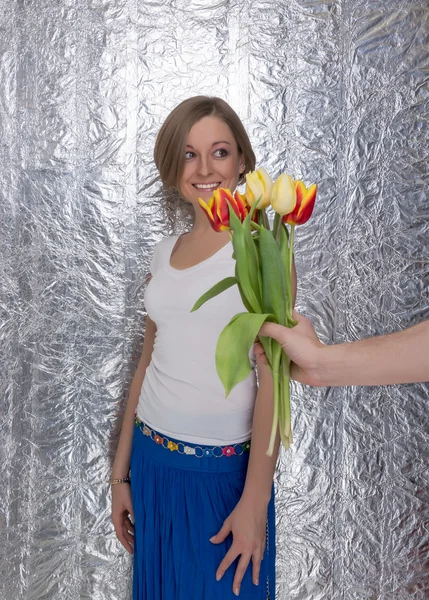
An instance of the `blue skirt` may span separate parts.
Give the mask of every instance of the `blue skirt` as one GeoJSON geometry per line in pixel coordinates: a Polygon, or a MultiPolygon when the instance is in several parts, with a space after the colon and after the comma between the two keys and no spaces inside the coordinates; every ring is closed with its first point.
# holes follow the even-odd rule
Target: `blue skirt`
{"type": "MultiPolygon", "coordinates": [[[[236,598],[231,589],[238,560],[232,564],[218,583],[215,578],[216,570],[233,542],[231,535],[222,544],[214,545],[209,540],[221,527],[240,499],[244,486],[249,456],[249,452],[238,452],[230,456],[203,456],[199,446],[186,442],[187,453],[183,452],[184,444],[177,440],[170,440],[171,450],[157,438],[158,443],[151,437],[143,433],[142,428],[136,425],[134,431],[131,459],[131,487],[135,523],[133,593],[133,600],[228,600],[236,598]],[[190,453],[189,448],[196,448],[196,454],[190,453]],[[181,451],[174,450],[175,443],[181,451]]],[[[275,523],[273,493],[268,509],[267,544],[261,566],[259,586],[253,585],[251,562],[244,576],[239,597],[245,600],[275,600],[275,523]]]]}

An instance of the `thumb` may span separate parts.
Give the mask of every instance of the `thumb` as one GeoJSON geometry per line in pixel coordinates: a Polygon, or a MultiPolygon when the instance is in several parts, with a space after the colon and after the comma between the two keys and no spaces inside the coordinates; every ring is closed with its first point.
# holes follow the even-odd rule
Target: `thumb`
{"type": "Polygon", "coordinates": [[[214,544],[219,544],[223,542],[228,536],[231,532],[231,528],[228,522],[229,521],[225,521],[222,527],[218,533],[210,538],[210,542],[214,544]]]}
{"type": "Polygon", "coordinates": [[[288,330],[287,328],[281,325],[275,323],[267,322],[261,328],[259,334],[265,337],[270,337],[274,339],[281,344],[285,344],[287,340],[288,330]]]}

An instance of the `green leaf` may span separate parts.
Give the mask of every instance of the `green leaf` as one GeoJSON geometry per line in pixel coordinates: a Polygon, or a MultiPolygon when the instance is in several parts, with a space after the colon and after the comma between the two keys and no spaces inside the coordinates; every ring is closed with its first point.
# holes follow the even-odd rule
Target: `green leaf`
{"type": "Polygon", "coordinates": [[[229,277],[224,279],[216,284],[209,290],[201,296],[192,309],[191,312],[198,310],[203,304],[214,297],[218,295],[227,289],[238,283],[236,277],[229,277]]]}
{"type": "Polygon", "coordinates": [[[224,328],[219,337],[216,349],[216,368],[225,390],[227,397],[235,385],[244,380],[248,376],[252,369],[249,358],[249,352],[262,325],[266,320],[276,322],[275,315],[264,314],[240,313],[235,315],[228,325],[224,328]]]}
{"type": "Polygon", "coordinates": [[[258,251],[250,228],[251,216],[252,212],[247,215],[242,226],[247,257],[247,261],[250,283],[257,299],[259,306],[262,307],[262,282],[260,268],[260,260],[258,251]]]}
{"type": "Polygon", "coordinates": [[[263,293],[264,311],[275,314],[277,319],[280,324],[285,325],[286,321],[286,278],[282,260],[279,248],[271,232],[263,228],[260,232],[259,246],[262,265],[262,285],[263,293]]]}
{"type": "Polygon", "coordinates": [[[260,313],[262,308],[256,292],[251,281],[249,271],[249,264],[244,232],[244,226],[233,210],[230,205],[230,221],[231,227],[234,231],[232,240],[236,263],[235,268],[235,275],[241,289],[242,294],[246,299],[245,307],[250,306],[253,313],[260,313]]]}
{"type": "Polygon", "coordinates": [[[238,288],[243,304],[248,312],[253,314],[253,310],[243,292],[241,288],[240,284],[238,284],[238,288]]]}

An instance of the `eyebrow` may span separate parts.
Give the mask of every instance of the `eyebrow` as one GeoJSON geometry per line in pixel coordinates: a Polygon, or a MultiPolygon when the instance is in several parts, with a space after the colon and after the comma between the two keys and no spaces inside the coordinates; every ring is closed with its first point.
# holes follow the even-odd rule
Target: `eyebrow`
{"type": "MultiPolygon", "coordinates": [[[[225,140],[220,140],[222,141],[217,141],[212,144],[212,147],[216,145],[221,143],[231,145],[230,142],[229,142],[225,140]]],[[[194,149],[192,145],[188,144],[187,145],[186,147],[188,147],[192,149],[194,149]]]]}

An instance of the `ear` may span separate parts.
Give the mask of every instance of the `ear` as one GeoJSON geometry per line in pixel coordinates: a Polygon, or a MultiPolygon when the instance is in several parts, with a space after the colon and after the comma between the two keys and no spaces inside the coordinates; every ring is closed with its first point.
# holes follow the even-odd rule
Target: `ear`
{"type": "Polygon", "coordinates": [[[245,171],[245,165],[244,161],[240,161],[239,170],[240,175],[243,175],[245,171]]]}

